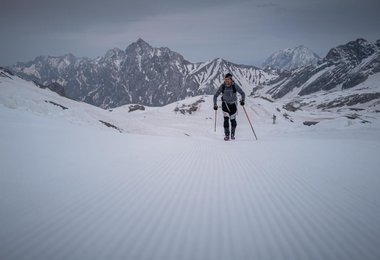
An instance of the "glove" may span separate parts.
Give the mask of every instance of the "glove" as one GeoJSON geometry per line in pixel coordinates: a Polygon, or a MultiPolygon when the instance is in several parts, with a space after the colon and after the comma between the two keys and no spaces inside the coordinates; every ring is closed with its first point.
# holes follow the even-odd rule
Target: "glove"
{"type": "Polygon", "coordinates": [[[215,104],[213,108],[215,109],[213,110],[215,110],[219,109],[218,108],[217,104],[216,106],[215,104]]]}
{"type": "Polygon", "coordinates": [[[245,104],[244,100],[241,100],[240,103],[241,106],[244,106],[245,104]]]}

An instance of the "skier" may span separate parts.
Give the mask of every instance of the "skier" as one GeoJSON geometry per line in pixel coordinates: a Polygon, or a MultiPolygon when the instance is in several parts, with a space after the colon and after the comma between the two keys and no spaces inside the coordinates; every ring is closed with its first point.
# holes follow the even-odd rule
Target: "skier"
{"type": "Polygon", "coordinates": [[[233,141],[235,138],[235,131],[237,124],[236,120],[237,110],[237,96],[236,92],[240,92],[241,98],[240,105],[244,107],[245,92],[232,80],[232,74],[227,73],[224,78],[224,82],[218,89],[213,98],[214,106],[214,110],[218,110],[217,101],[218,96],[222,93],[222,108],[224,120],[224,129],[225,135],[224,140],[228,141],[230,138],[230,133],[233,141]],[[229,121],[231,121],[231,130],[230,132],[229,121]]]}

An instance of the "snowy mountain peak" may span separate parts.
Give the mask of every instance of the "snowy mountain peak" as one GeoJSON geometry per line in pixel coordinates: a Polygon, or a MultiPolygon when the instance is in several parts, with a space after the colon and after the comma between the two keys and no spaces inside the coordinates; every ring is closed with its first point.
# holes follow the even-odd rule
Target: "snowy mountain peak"
{"type": "Polygon", "coordinates": [[[263,67],[268,68],[274,68],[278,69],[291,70],[299,67],[306,66],[312,64],[316,64],[320,60],[319,56],[303,45],[301,45],[294,48],[288,48],[274,53],[263,63],[263,67]]]}
{"type": "Polygon", "coordinates": [[[219,63],[224,63],[227,61],[222,58],[217,58],[213,60],[219,63]]]}
{"type": "Polygon", "coordinates": [[[149,44],[141,38],[137,38],[139,39],[136,41],[137,44],[141,46],[145,45],[151,47],[150,44],[149,44]]]}
{"type": "Polygon", "coordinates": [[[75,55],[71,54],[73,53],[67,53],[69,54],[65,54],[64,57],[66,59],[71,60],[75,60],[76,59],[75,55]]]}

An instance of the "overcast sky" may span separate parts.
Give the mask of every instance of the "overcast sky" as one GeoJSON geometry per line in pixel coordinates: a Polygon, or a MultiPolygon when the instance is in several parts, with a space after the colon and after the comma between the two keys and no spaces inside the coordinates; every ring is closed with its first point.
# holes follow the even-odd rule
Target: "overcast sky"
{"type": "Polygon", "coordinates": [[[56,56],[71,53],[78,57],[88,57],[93,58],[104,55],[107,50],[116,47],[124,50],[130,44],[140,37],[155,47],[167,47],[181,54],[190,62],[199,62],[221,57],[236,63],[251,65],[259,65],[272,53],[282,49],[305,45],[322,57],[331,48],[358,38],[364,38],[372,42],[380,38],[380,0],[253,0],[249,1],[241,0],[190,0],[140,0],[136,1],[112,0],[1,0],[0,7],[0,66],[10,65],[20,61],[29,61],[40,55],[56,56]]]}

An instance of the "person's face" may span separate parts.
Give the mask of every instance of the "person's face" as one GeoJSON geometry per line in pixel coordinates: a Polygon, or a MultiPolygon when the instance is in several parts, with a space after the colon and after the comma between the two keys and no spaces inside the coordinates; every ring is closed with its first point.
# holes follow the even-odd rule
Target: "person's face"
{"type": "Polygon", "coordinates": [[[224,84],[228,86],[232,84],[232,79],[230,78],[225,78],[224,81],[226,83],[224,84]]]}

